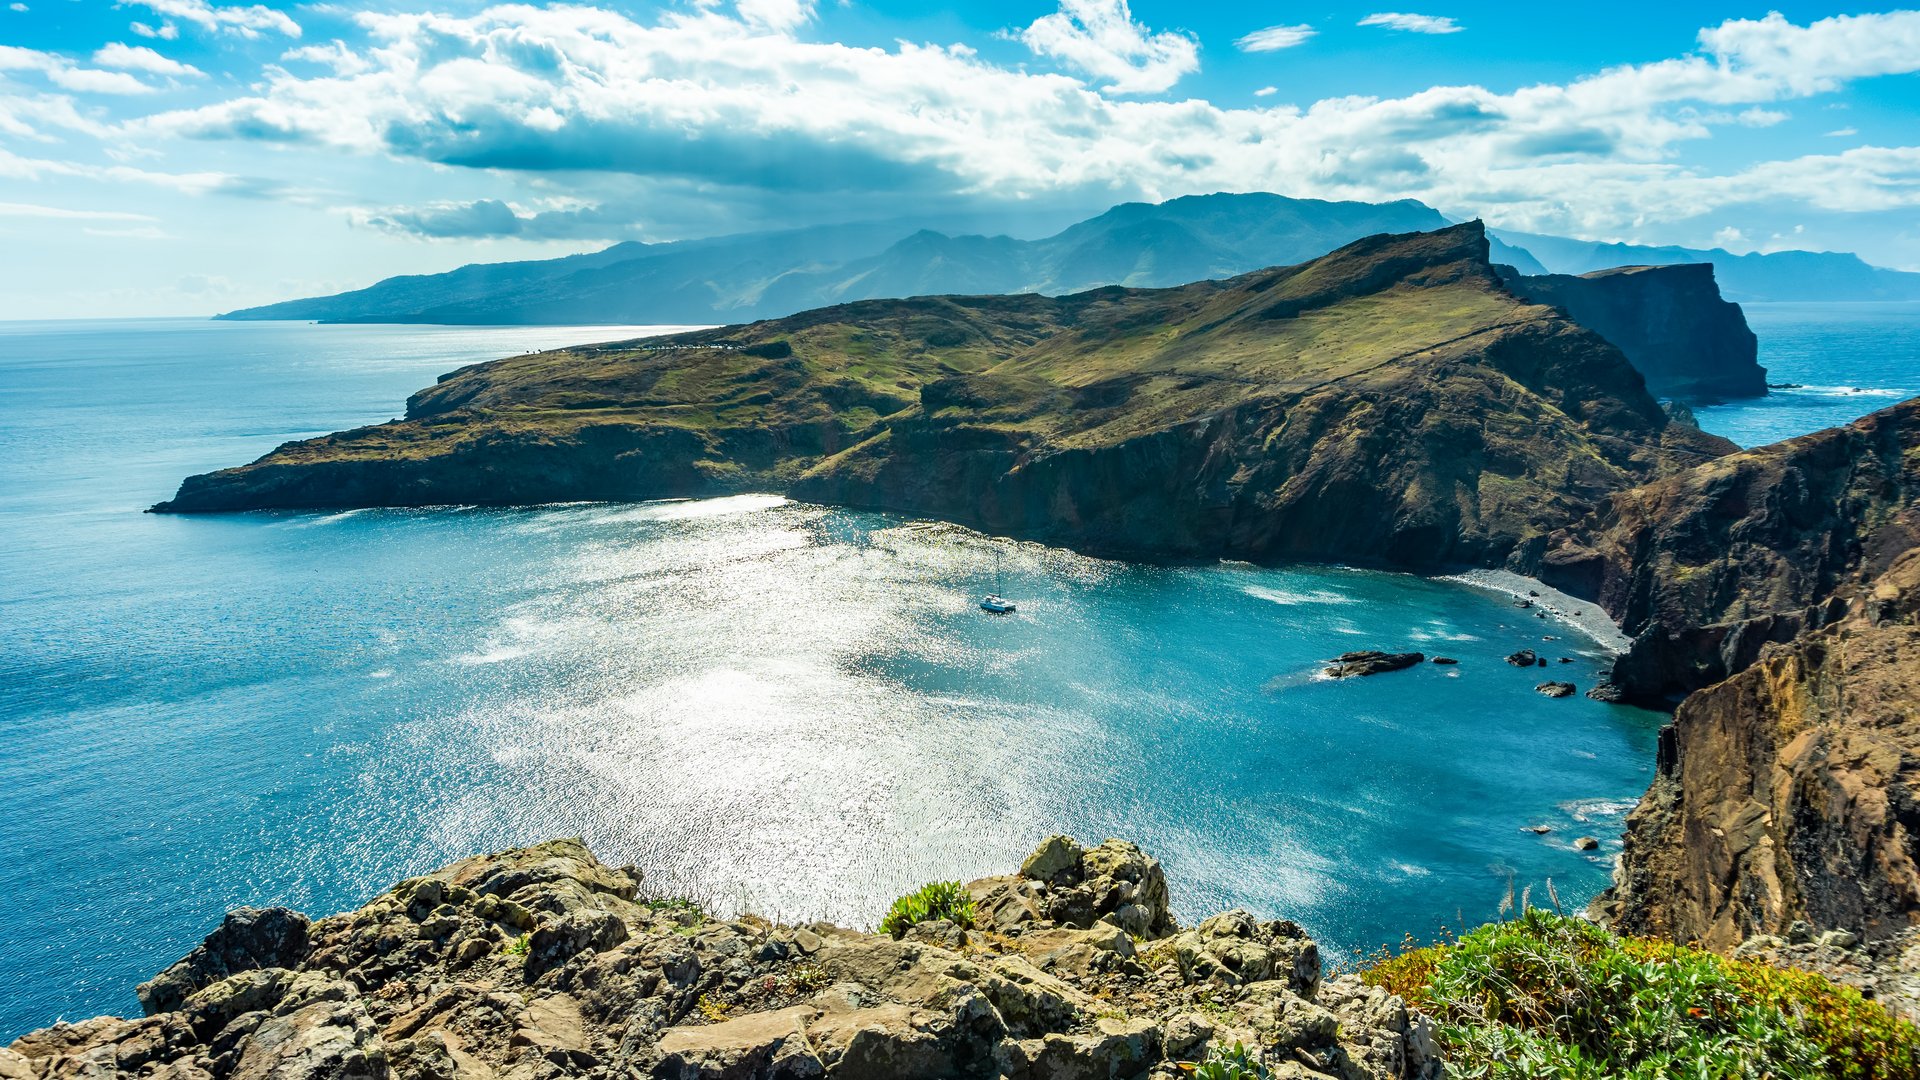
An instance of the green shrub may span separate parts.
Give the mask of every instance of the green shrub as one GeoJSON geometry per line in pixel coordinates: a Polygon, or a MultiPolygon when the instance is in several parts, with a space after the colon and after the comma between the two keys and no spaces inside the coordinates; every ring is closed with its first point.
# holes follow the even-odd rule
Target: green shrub
{"type": "Polygon", "coordinates": [[[932,882],[896,900],[880,925],[879,930],[898,938],[914,925],[925,921],[946,920],[968,929],[973,925],[974,905],[964,886],[958,882],[932,882]]]}
{"type": "Polygon", "coordinates": [[[1851,1080],[1920,1080],[1920,1032],[1857,993],[1818,977],[1725,958],[1697,949],[1617,937],[1594,925],[1527,908],[1517,920],[1484,926],[1449,944],[1407,951],[1362,973],[1366,981],[1390,990],[1436,1018],[1452,1076],[1486,1078],[1654,1078],[1674,1076],[1783,1079],[1841,1077],[1851,1080]]]}
{"type": "Polygon", "coordinates": [[[1272,1073],[1249,1051],[1238,1041],[1229,1049],[1216,1044],[1210,1047],[1205,1059],[1196,1065],[1181,1067],[1197,1080],[1270,1080],[1272,1073]]]}

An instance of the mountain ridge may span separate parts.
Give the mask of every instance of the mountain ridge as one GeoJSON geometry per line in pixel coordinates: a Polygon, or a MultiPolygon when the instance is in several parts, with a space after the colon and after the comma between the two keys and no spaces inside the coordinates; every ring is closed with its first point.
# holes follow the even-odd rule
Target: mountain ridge
{"type": "MultiPolygon", "coordinates": [[[[1453,222],[1417,200],[1373,203],[1296,199],[1265,193],[1215,193],[1150,203],[1124,203],[1041,239],[947,231],[907,221],[828,225],[661,243],[623,242],[595,252],[555,259],[469,264],[441,274],[405,275],[347,292],[235,310],[215,317],[227,320],[281,319],[481,325],[510,324],[731,323],[776,317],[846,301],[920,295],[1031,292],[1060,295],[1108,285],[1164,287],[1306,261],[1370,234],[1431,231],[1453,222]]],[[[1739,256],[1724,251],[1607,244],[1498,229],[1489,231],[1493,259],[1526,275],[1579,274],[1623,265],[1713,262],[1728,300],[1920,298],[1920,275],[1871,267],[1850,254],[1796,252],[1739,256]]]]}

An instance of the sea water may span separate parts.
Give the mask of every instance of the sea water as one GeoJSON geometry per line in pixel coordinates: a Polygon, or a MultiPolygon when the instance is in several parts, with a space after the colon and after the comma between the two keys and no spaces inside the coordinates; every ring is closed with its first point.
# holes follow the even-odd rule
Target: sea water
{"type": "Polygon", "coordinates": [[[1749,448],[1844,423],[1920,394],[1920,302],[1872,303],[1750,303],[1742,306],[1760,345],[1759,362],[1768,369],[1768,381],[1776,387],[1765,397],[1695,409],[1701,426],[1749,448]]]}
{"type": "Polygon", "coordinates": [[[0,324],[0,847],[0,1040],[62,1017],[138,1012],[131,987],[189,950],[232,906],[283,902],[317,915],[357,905],[397,880],[472,853],[579,834],[608,862],[636,862],[659,888],[782,917],[871,925],[894,896],[924,881],[1008,871],[1047,832],[1134,838],[1163,859],[1183,918],[1234,906],[1302,921],[1337,957],[1493,916],[1510,883],[1577,907],[1606,884],[1624,814],[1648,781],[1660,714],[1533,692],[1545,677],[1590,686],[1606,658],[1597,644],[1495,592],[1452,581],[1326,567],[1137,566],[989,538],[949,526],[745,496],[688,502],[170,517],[140,514],[187,474],[251,459],[285,440],[392,417],[408,393],[459,364],[551,345],[635,336],[642,329],[345,327],[169,321],[0,324]],[[1316,676],[1328,655],[1374,647],[1448,654],[1461,662],[1336,683],[1316,676]],[[974,605],[990,589],[1018,599],[1016,616],[988,617],[974,605]],[[1526,646],[1557,661],[1548,669],[1513,669],[1500,658],[1526,646]]]}

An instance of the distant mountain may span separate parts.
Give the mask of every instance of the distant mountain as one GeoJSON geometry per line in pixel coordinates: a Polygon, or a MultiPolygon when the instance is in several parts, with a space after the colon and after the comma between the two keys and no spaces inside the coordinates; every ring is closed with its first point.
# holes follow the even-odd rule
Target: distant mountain
{"type": "Polygon", "coordinates": [[[1658,247],[1589,241],[1495,229],[1508,243],[1524,247],[1553,273],[1575,275],[1619,266],[1712,263],[1722,294],[1731,301],[1859,301],[1920,299],[1920,274],[1874,267],[1851,253],[1793,251],[1736,255],[1721,249],[1702,250],[1673,246],[1658,247]]]}
{"type": "MultiPolygon", "coordinates": [[[[1443,229],[1449,219],[1413,199],[1383,204],[1293,199],[1270,194],[1218,194],[1180,198],[1158,204],[1126,203],[1043,240],[949,234],[898,223],[825,226],[661,244],[625,243],[591,254],[541,261],[470,265],[444,274],[390,278],[362,290],[230,312],[220,318],[469,324],[734,322],[771,317],[852,300],[927,295],[1034,293],[1060,295],[1102,286],[1163,287],[1304,262],[1364,236],[1443,229]]],[[[1533,275],[1547,271],[1527,253],[1493,240],[1493,258],[1533,275]]]]}

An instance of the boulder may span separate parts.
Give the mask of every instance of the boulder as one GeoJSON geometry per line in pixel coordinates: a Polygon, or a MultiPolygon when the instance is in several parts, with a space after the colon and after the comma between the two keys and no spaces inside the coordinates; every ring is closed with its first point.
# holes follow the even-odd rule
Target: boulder
{"type": "Polygon", "coordinates": [[[1578,688],[1572,683],[1556,681],[1549,681],[1535,686],[1536,692],[1551,698],[1564,698],[1572,696],[1578,688]]]}
{"type": "Polygon", "coordinates": [[[1278,979],[1294,992],[1311,999],[1321,979],[1321,962],[1316,943],[1296,924],[1286,921],[1260,921],[1247,911],[1235,909],[1211,917],[1172,938],[1173,953],[1184,981],[1230,987],[1278,979]]]}
{"type": "Polygon", "coordinates": [[[1020,873],[1022,877],[1049,882],[1061,881],[1078,874],[1081,860],[1085,855],[1085,850],[1072,837],[1056,834],[1045,839],[1022,863],[1020,873]]]}
{"type": "Polygon", "coordinates": [[[656,1047],[660,1060],[652,1075],[673,1080],[807,1080],[824,1075],[825,1067],[809,1044],[805,1027],[817,1013],[810,1006],[796,1006],[781,1010],[750,1015],[716,1024],[672,1028],[661,1036],[656,1047]]]}
{"type": "Polygon", "coordinates": [[[147,1016],[178,1009],[190,995],[236,973],[265,968],[292,968],[308,954],[310,922],[305,916],[282,907],[262,908],[245,907],[230,912],[214,932],[187,956],[137,988],[137,995],[147,1016]]]}
{"type": "Polygon", "coordinates": [[[1324,674],[1332,678],[1341,678],[1371,675],[1414,667],[1424,662],[1426,657],[1419,652],[1391,653],[1376,651],[1345,652],[1334,659],[1333,663],[1324,669],[1324,674]]]}
{"type": "Polygon", "coordinates": [[[1538,659],[1535,651],[1527,647],[1505,657],[1507,663],[1520,667],[1531,667],[1535,665],[1538,659]]]}

